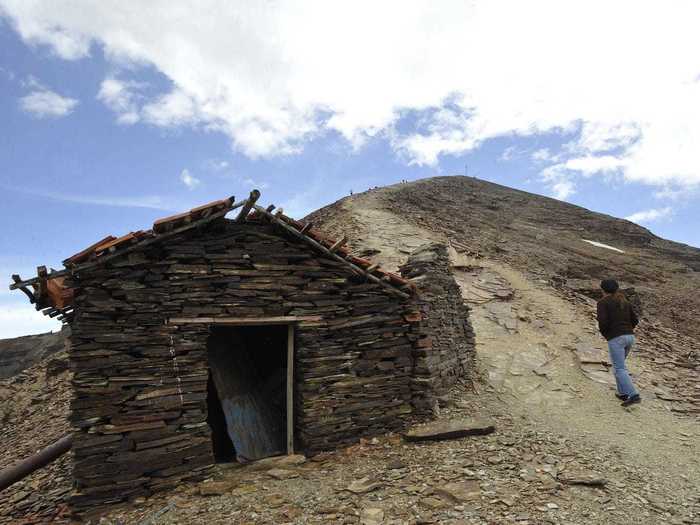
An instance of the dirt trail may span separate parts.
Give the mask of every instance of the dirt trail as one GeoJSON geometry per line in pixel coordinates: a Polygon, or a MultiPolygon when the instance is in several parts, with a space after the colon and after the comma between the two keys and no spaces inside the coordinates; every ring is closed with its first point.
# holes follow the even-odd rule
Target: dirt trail
{"type": "MultiPolygon", "coordinates": [[[[680,418],[670,412],[662,401],[647,393],[656,382],[652,368],[642,365],[639,357],[632,354],[629,367],[644,398],[643,404],[624,410],[614,397],[614,378],[602,365],[597,370],[581,367],[576,350],[596,351],[606,360],[605,343],[596,331],[592,315],[592,304],[580,305],[567,300],[544,282],[534,282],[519,272],[496,261],[467,257],[452,250],[455,275],[472,310],[472,321],[476,334],[478,361],[489,386],[512,415],[528,419],[544,429],[590,445],[611,450],[625,463],[643,468],[649,473],[648,483],[666,487],[668,496],[679,490],[690,498],[697,497],[700,484],[700,426],[696,420],[680,418]]],[[[370,192],[345,204],[346,211],[357,228],[352,241],[361,248],[381,250],[373,257],[388,268],[396,268],[411,250],[424,242],[448,240],[434,232],[422,229],[385,210],[370,192]],[[373,225],[371,230],[361,225],[373,225]]]]}
{"type": "MultiPolygon", "coordinates": [[[[480,267],[502,278],[514,290],[511,300],[472,305],[472,317],[477,337],[477,354],[482,365],[488,372],[490,385],[500,394],[500,398],[512,408],[512,413],[526,416],[547,428],[619,450],[622,460],[672,474],[669,479],[682,474],[690,477],[700,487],[700,466],[698,462],[700,427],[695,420],[679,418],[664,409],[664,403],[647,394],[642,405],[627,409],[621,408],[614,396],[614,381],[609,370],[591,379],[585,375],[574,352],[577,347],[604,348],[605,344],[595,330],[588,311],[559,297],[544,285],[530,282],[520,273],[493,262],[479,260],[480,267]],[[691,436],[697,440],[693,443],[682,438],[691,436]]],[[[631,373],[643,393],[653,380],[649,373],[643,373],[638,358],[633,354],[630,360],[631,373]]],[[[470,280],[467,272],[457,271],[458,282],[466,287],[470,280]]]]}

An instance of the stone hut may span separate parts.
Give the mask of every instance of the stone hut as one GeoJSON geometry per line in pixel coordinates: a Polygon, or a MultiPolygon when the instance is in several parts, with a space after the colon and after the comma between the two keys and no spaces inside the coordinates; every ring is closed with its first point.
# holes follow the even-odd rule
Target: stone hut
{"type": "Polygon", "coordinates": [[[401,429],[416,415],[425,413],[425,389],[434,370],[447,379],[444,367],[424,364],[436,337],[420,326],[423,316],[414,285],[407,279],[383,270],[371,261],[352,255],[344,239],[331,240],[313,226],[256,204],[260,192],[238,202],[232,197],[154,222],[152,229],[104,239],[64,261],[65,269],[50,272],[40,266],[36,277],[25,280],[15,274],[11,288],[22,290],[42,313],[60,319],[71,326],[69,357],[74,376],[70,418],[73,430],[73,507],[77,510],[121,501],[201,478],[218,461],[246,461],[300,450],[309,454],[356,442],[359,438],[401,429]]]}

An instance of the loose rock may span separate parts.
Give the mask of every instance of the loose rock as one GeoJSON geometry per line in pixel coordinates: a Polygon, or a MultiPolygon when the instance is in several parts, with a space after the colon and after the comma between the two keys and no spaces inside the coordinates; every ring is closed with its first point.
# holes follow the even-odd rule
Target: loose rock
{"type": "Polygon", "coordinates": [[[404,436],[406,441],[413,442],[436,440],[456,439],[469,436],[477,436],[489,434],[495,432],[495,426],[492,422],[472,420],[454,420],[450,421],[438,421],[430,423],[426,425],[422,425],[411,428],[404,436]]]}

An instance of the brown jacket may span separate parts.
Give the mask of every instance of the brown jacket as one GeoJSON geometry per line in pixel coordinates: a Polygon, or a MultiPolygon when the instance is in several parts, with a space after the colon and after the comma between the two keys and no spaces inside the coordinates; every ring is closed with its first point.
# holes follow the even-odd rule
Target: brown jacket
{"type": "Polygon", "coordinates": [[[607,296],[597,302],[597,319],[600,332],[608,341],[622,335],[634,334],[634,328],[638,325],[639,321],[632,307],[628,301],[617,302],[612,296],[607,296]]]}

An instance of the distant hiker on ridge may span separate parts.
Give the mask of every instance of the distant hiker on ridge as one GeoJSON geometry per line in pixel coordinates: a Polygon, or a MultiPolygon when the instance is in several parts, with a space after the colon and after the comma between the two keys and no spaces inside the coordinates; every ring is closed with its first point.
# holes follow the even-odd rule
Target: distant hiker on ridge
{"type": "Polygon", "coordinates": [[[620,290],[617,281],[610,279],[606,279],[601,282],[600,286],[604,293],[604,297],[597,303],[597,319],[600,332],[608,342],[609,356],[614,368],[614,372],[617,388],[616,397],[622,400],[622,406],[628,406],[641,402],[641,398],[633,384],[625,363],[626,359],[635,343],[634,330],[639,321],[629,302],[620,290]]]}

